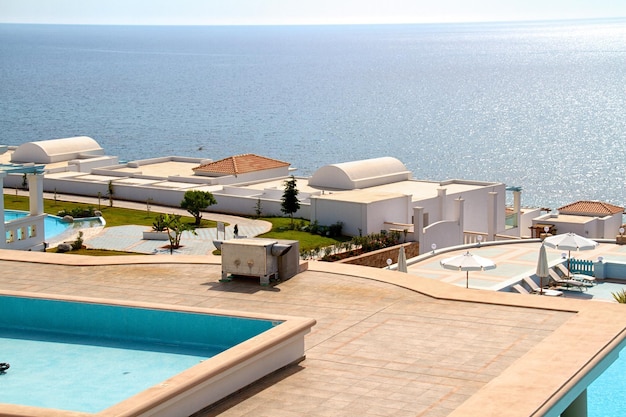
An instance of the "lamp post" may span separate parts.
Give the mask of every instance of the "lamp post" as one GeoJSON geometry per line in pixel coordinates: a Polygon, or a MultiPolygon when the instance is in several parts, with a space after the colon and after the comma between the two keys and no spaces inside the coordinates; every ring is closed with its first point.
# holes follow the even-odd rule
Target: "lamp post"
{"type": "Polygon", "coordinates": [[[434,243],[431,244],[432,253],[434,254],[437,247],[438,246],[434,243]]]}

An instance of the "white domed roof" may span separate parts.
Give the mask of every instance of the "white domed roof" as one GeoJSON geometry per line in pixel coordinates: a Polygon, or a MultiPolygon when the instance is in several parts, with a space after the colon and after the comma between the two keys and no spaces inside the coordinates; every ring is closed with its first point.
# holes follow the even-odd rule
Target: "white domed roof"
{"type": "Polygon", "coordinates": [[[104,155],[104,150],[94,139],[84,136],[59,139],[29,142],[18,146],[12,155],[11,161],[24,163],[31,162],[44,164],[74,159],[84,154],[97,155],[104,155]]]}
{"type": "Polygon", "coordinates": [[[309,181],[310,186],[322,188],[346,190],[376,186],[400,181],[409,180],[411,175],[404,164],[396,158],[390,157],[377,158],[336,164],[327,165],[317,170],[313,175],[309,181]]]}

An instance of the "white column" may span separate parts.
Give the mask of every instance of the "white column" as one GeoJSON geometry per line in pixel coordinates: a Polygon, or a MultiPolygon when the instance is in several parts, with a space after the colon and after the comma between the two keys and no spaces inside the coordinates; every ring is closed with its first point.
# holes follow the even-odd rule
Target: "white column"
{"type": "MultiPolygon", "coordinates": [[[[514,210],[516,217],[516,222],[515,227],[521,228],[520,227],[521,223],[521,191],[515,191],[513,192],[514,202],[514,210]]],[[[519,235],[521,238],[521,229],[520,229],[519,235]]]]}
{"type": "MultiPolygon", "coordinates": [[[[441,221],[446,220],[446,202],[447,190],[444,188],[439,188],[437,191],[438,195],[439,205],[439,217],[440,218],[435,221],[441,221]]],[[[431,222],[433,221],[432,219],[431,222]]]]}
{"type": "Polygon", "coordinates": [[[426,248],[422,247],[425,245],[424,238],[423,223],[423,219],[424,207],[413,207],[413,216],[414,236],[415,240],[419,245],[419,250],[420,254],[425,253],[426,248]]]}
{"type": "Polygon", "coordinates": [[[464,244],[464,199],[460,197],[455,200],[455,210],[456,220],[459,226],[459,233],[458,244],[464,244]]]}
{"type": "Polygon", "coordinates": [[[588,417],[587,398],[587,391],[586,389],[581,392],[581,394],[562,412],[561,417],[588,417]]]}
{"type": "Polygon", "coordinates": [[[495,235],[497,232],[497,197],[498,193],[493,191],[488,193],[488,201],[487,238],[488,241],[495,241],[495,235]]]}
{"type": "Polygon", "coordinates": [[[27,174],[29,189],[29,201],[30,215],[36,216],[44,213],[43,194],[43,174],[27,174]]]}

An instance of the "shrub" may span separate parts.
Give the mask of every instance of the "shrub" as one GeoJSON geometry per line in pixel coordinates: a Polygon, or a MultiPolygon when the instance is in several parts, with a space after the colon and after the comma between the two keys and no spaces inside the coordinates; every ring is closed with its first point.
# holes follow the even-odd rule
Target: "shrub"
{"type": "Polygon", "coordinates": [[[68,215],[74,218],[80,218],[95,217],[95,209],[91,205],[87,207],[75,207],[68,211],[68,210],[64,209],[60,210],[57,214],[58,217],[63,217],[68,215]]]}
{"type": "Polygon", "coordinates": [[[155,219],[155,220],[152,225],[152,227],[153,231],[157,232],[161,232],[166,231],[167,227],[167,224],[165,220],[165,215],[163,214],[159,214],[155,219]]]}
{"type": "Polygon", "coordinates": [[[622,290],[620,291],[611,293],[614,299],[619,303],[626,304],[626,290],[622,290]]]}
{"type": "Polygon", "coordinates": [[[74,250],[78,250],[82,248],[83,244],[83,232],[81,231],[80,230],[78,236],[75,241],[71,243],[72,249],[74,250]]]}

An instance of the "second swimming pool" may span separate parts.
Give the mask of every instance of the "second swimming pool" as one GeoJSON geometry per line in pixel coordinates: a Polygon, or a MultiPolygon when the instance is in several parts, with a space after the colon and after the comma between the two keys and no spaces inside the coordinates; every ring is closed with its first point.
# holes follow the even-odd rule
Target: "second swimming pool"
{"type": "Polygon", "coordinates": [[[204,401],[217,393],[225,395],[259,378],[259,367],[270,365],[281,367],[303,356],[303,340],[296,342],[297,349],[286,352],[274,349],[279,356],[279,361],[266,351],[268,344],[275,345],[269,338],[279,336],[285,345],[293,344],[289,340],[296,335],[302,338],[314,321],[307,319],[287,319],[250,317],[153,308],[17,296],[0,296],[0,362],[11,364],[6,373],[0,375],[0,403],[39,408],[95,413],[107,410],[145,409],[149,414],[154,407],[163,409],[165,403],[173,403],[162,415],[190,415],[189,410],[178,410],[190,406],[202,408],[209,404],[190,401],[186,386],[192,383],[194,392],[213,378],[221,385],[209,385],[198,401],[204,401]],[[253,370],[246,369],[244,363],[251,363],[257,350],[269,363],[255,364],[253,370]],[[221,371],[229,375],[238,372],[240,367],[242,373],[235,382],[229,382],[228,376],[219,376],[221,371]],[[184,395],[184,403],[177,402],[176,395],[184,395]],[[156,405],[150,404],[160,397],[156,405]]]}

